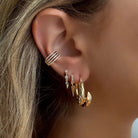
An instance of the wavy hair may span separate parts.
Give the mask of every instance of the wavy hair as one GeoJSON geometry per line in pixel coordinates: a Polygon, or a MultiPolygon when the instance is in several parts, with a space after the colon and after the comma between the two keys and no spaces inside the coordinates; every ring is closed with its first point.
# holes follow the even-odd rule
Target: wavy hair
{"type": "Polygon", "coordinates": [[[16,138],[47,137],[50,130],[58,117],[62,115],[65,116],[66,113],[68,113],[66,109],[70,109],[70,98],[66,95],[64,86],[60,85],[64,80],[50,68],[45,65],[42,57],[34,42],[32,35],[31,26],[33,20],[38,12],[39,12],[45,8],[51,7],[59,9],[64,11],[71,16],[79,19],[84,20],[89,16],[102,8],[106,0],[1,0],[0,3],[0,138],[16,138]]]}

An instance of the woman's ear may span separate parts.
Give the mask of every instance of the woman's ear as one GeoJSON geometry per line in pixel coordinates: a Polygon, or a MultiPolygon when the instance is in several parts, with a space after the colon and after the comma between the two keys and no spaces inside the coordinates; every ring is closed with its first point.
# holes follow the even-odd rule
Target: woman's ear
{"type": "Polygon", "coordinates": [[[43,10],[37,14],[37,15],[33,21],[32,26],[32,31],[35,42],[37,46],[44,58],[44,59],[52,52],[56,49],[56,50],[60,51],[61,55],[61,57],[55,62],[50,66],[56,71],[56,72],[62,76],[64,76],[64,72],[67,68],[69,75],[74,75],[74,82],[78,82],[80,78],[84,81],[88,78],[89,74],[89,69],[84,57],[83,56],[83,48],[78,45],[79,37],[75,37],[77,36],[77,32],[76,27],[78,27],[80,21],[71,17],[64,12],[53,8],[49,8],[43,10]]]}

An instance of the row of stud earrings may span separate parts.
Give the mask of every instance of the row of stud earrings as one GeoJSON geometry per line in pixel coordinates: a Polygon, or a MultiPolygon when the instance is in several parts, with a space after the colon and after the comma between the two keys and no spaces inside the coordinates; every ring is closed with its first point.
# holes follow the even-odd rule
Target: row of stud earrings
{"type": "Polygon", "coordinates": [[[85,107],[89,106],[92,100],[92,97],[90,92],[85,93],[87,92],[85,92],[84,84],[81,78],[78,84],[74,82],[74,79],[72,74],[71,77],[71,81],[69,84],[69,79],[68,70],[65,70],[65,75],[64,73],[65,79],[65,84],[67,89],[69,89],[69,87],[70,87],[72,94],[72,96],[76,99],[78,104],[83,107],[85,107]]]}

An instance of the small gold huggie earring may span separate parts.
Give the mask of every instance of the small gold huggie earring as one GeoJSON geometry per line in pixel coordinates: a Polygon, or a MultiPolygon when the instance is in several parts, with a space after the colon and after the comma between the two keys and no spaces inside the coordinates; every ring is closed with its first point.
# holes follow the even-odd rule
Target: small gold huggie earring
{"type": "Polygon", "coordinates": [[[75,95],[76,85],[75,87],[74,82],[73,75],[71,75],[71,88],[73,98],[75,95]]]}

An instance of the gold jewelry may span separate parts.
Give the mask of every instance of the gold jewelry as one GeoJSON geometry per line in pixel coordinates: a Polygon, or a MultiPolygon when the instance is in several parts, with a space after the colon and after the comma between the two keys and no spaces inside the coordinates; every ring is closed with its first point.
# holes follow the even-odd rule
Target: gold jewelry
{"type": "Polygon", "coordinates": [[[75,94],[77,98],[79,94],[78,89],[78,84],[75,84],[75,94]]]}
{"type": "Polygon", "coordinates": [[[84,84],[80,78],[79,87],[79,96],[78,101],[80,106],[86,107],[89,106],[92,100],[92,96],[91,96],[90,92],[87,92],[87,96],[85,92],[84,84]]]}
{"type": "Polygon", "coordinates": [[[68,74],[68,70],[65,70],[65,75],[64,73],[65,79],[65,83],[67,90],[69,87],[69,83],[68,78],[69,80],[68,74]]]}
{"type": "Polygon", "coordinates": [[[53,51],[53,52],[48,55],[45,59],[45,63],[49,66],[55,62],[60,56],[59,52],[56,50],[53,51]]]}
{"type": "Polygon", "coordinates": [[[86,101],[85,94],[84,85],[81,79],[80,80],[79,85],[78,86],[79,90],[79,94],[78,97],[79,95],[78,101],[79,99],[79,105],[83,105],[86,101]]]}
{"type": "Polygon", "coordinates": [[[71,76],[71,87],[72,95],[73,97],[77,95],[78,95],[78,89],[76,89],[76,85],[74,83],[74,79],[72,74],[71,76]]]}
{"type": "Polygon", "coordinates": [[[72,96],[76,98],[77,101],[80,106],[85,107],[89,106],[92,100],[92,96],[91,96],[90,92],[87,92],[87,95],[86,95],[84,87],[84,84],[80,78],[80,80],[79,84],[75,83],[74,84],[73,75],[71,75],[71,88],[72,96]]]}

